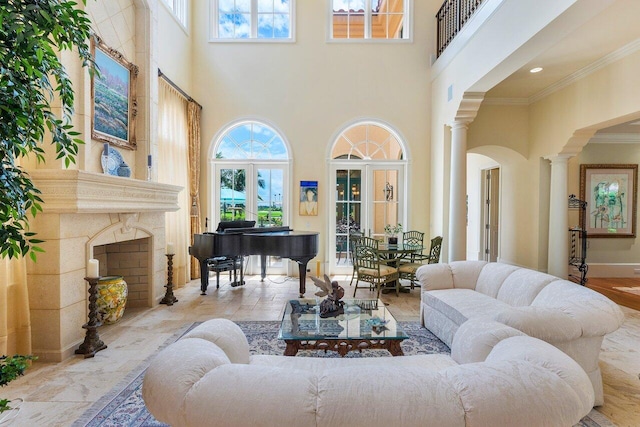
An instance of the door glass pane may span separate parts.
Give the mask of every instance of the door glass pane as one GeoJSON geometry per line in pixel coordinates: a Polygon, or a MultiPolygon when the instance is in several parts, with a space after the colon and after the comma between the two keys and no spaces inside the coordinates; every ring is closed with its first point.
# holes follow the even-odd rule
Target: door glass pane
{"type": "Polygon", "coordinates": [[[351,251],[349,237],[352,233],[362,233],[361,223],[361,194],[362,170],[338,170],[336,174],[336,196],[337,200],[336,207],[336,259],[338,264],[342,263],[351,264],[351,259],[350,255],[351,251]]]}
{"type": "Polygon", "coordinates": [[[398,171],[394,169],[388,170],[380,169],[373,171],[373,202],[374,206],[373,219],[374,237],[380,237],[384,236],[384,229],[386,225],[397,226],[399,219],[398,180],[398,171]]]}
{"type": "Polygon", "coordinates": [[[219,201],[220,209],[220,221],[241,220],[246,219],[246,169],[221,169],[220,174],[220,197],[219,201]]]}
{"type": "Polygon", "coordinates": [[[258,210],[258,227],[283,226],[283,169],[275,169],[259,168],[257,172],[257,190],[258,198],[257,202],[258,210]]]}

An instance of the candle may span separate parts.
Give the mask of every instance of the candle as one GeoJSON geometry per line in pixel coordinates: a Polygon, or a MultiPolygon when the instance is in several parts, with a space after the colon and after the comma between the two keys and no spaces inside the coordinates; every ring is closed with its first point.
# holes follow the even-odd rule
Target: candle
{"type": "Polygon", "coordinates": [[[103,146],[103,154],[104,156],[108,156],[109,143],[108,145],[108,143],[104,143],[103,146]]]}
{"type": "Polygon", "coordinates": [[[87,277],[90,278],[96,278],[100,277],[99,272],[99,261],[96,259],[89,259],[87,263],[87,277]]]}
{"type": "Polygon", "coordinates": [[[150,167],[152,166],[152,158],[151,154],[149,154],[147,160],[147,166],[150,167]]]}
{"type": "Polygon", "coordinates": [[[170,255],[175,254],[174,247],[174,243],[170,242],[168,242],[166,246],[166,254],[170,255]]]}

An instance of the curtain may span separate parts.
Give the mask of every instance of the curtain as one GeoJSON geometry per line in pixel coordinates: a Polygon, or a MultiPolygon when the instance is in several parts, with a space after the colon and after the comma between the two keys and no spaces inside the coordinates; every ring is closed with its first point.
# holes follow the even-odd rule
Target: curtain
{"type": "Polygon", "coordinates": [[[31,331],[26,272],[26,262],[24,258],[12,259],[7,258],[0,258],[0,355],[31,354],[31,331]]]}
{"type": "Polygon", "coordinates": [[[178,200],[179,210],[175,212],[168,212],[165,216],[165,241],[174,243],[175,254],[173,258],[173,284],[177,287],[184,286],[190,279],[188,247],[190,243],[190,192],[188,164],[189,160],[188,151],[189,142],[188,119],[188,102],[179,92],[161,78],[159,82],[159,88],[158,125],[159,129],[158,144],[158,182],[181,186],[183,190],[179,193],[178,200]]]}
{"type": "MultiPolygon", "coordinates": [[[[194,101],[189,101],[188,106],[188,116],[189,148],[188,153],[189,159],[188,166],[189,170],[190,196],[191,201],[190,214],[190,243],[193,245],[194,234],[201,234],[200,207],[199,194],[200,172],[200,148],[201,144],[200,135],[200,127],[201,107],[194,101]]],[[[191,279],[199,278],[200,274],[199,261],[195,258],[191,256],[190,267],[191,279]]]]}

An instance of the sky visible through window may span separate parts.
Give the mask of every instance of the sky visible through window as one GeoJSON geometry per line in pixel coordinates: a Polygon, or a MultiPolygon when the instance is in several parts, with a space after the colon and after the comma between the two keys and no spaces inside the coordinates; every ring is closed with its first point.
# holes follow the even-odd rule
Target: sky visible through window
{"type": "Polygon", "coordinates": [[[291,34],[290,21],[291,0],[218,0],[218,38],[252,38],[252,13],[257,13],[257,28],[255,32],[257,38],[289,38],[291,34]]]}

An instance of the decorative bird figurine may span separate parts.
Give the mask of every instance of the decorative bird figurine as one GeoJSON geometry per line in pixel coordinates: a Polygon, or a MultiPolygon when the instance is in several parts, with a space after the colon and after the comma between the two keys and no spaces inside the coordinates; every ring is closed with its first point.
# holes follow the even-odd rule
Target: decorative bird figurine
{"type": "Polygon", "coordinates": [[[344,313],[344,302],[339,300],[344,296],[344,289],[339,285],[337,281],[331,281],[329,277],[325,274],[324,277],[324,281],[316,277],[311,277],[314,283],[320,290],[314,294],[317,296],[322,297],[327,296],[327,298],[320,303],[320,317],[334,317],[340,314],[344,313]]]}

